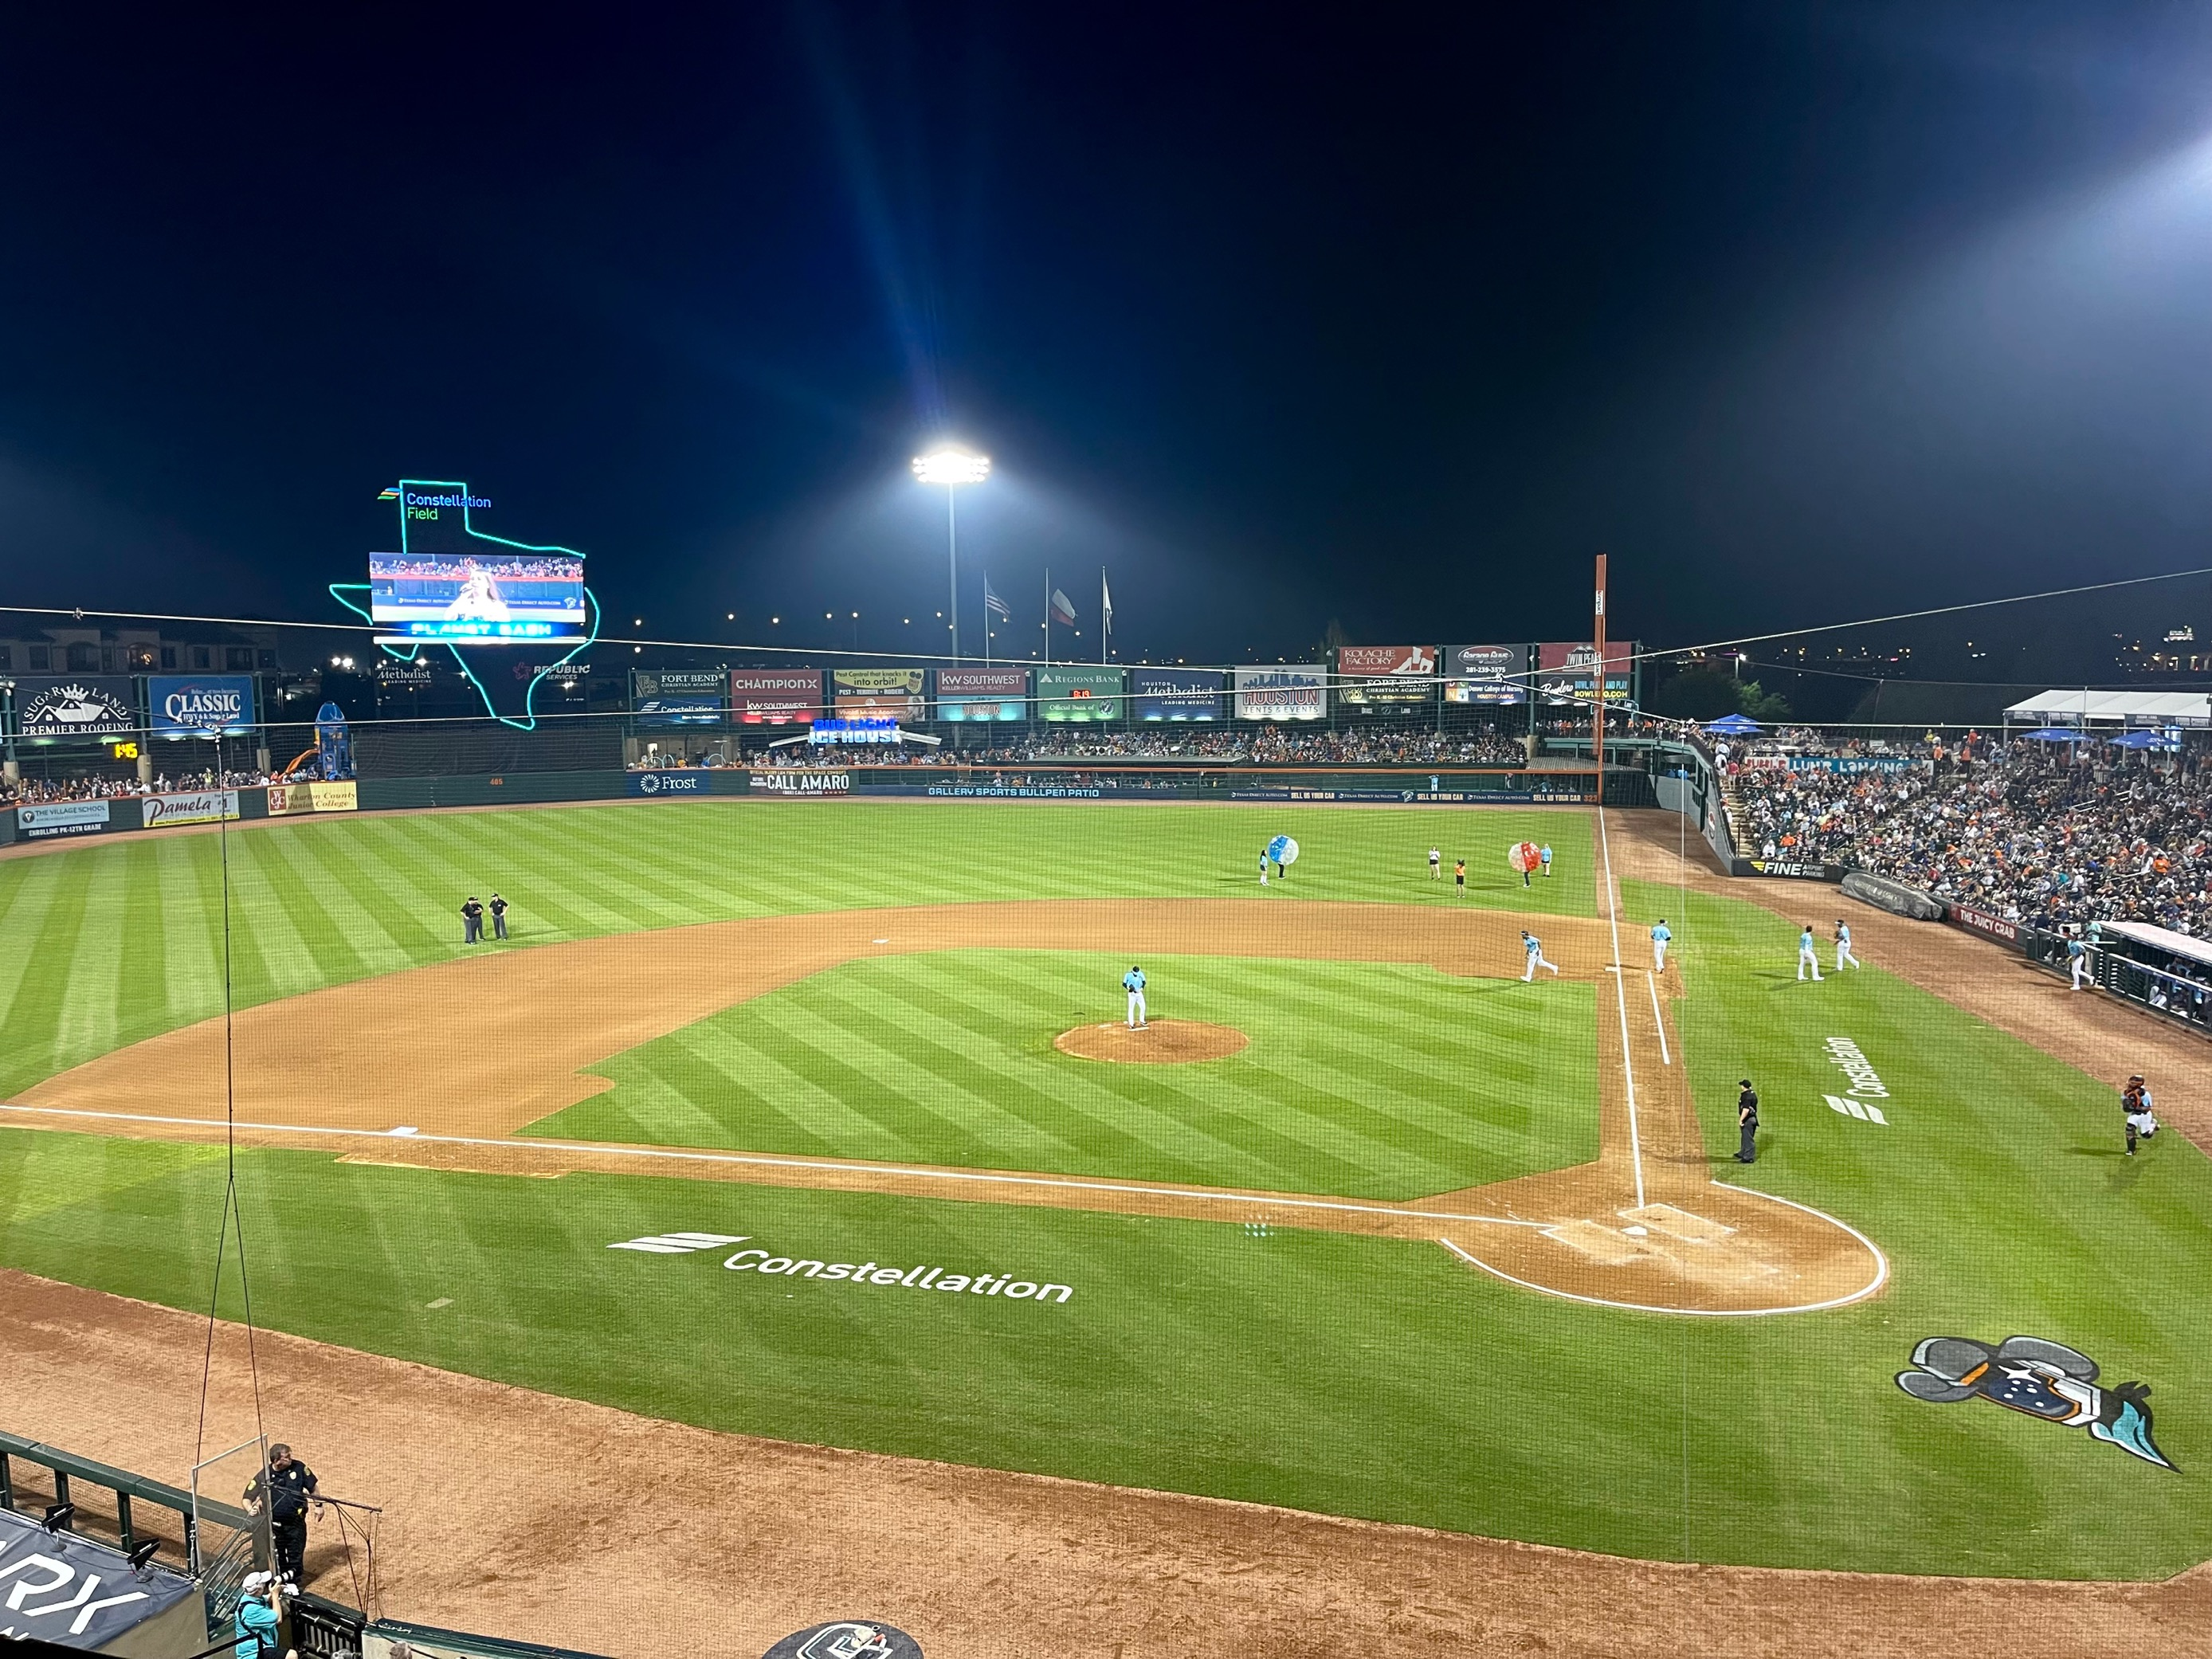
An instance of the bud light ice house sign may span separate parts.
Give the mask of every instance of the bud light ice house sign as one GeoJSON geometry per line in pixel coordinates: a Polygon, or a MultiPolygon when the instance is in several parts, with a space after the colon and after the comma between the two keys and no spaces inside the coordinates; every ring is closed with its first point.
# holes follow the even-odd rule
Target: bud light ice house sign
{"type": "Polygon", "coordinates": [[[198,676],[191,677],[150,677],[147,684],[151,730],[155,736],[170,738],[242,734],[252,729],[254,712],[254,686],[252,676],[198,676]]]}

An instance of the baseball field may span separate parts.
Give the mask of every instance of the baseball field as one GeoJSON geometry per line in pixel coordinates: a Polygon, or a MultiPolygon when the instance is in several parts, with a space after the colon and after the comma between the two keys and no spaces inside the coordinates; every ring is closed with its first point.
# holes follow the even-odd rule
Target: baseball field
{"type": "MultiPolygon", "coordinates": [[[[254,1319],[299,1336],[711,1429],[1669,1560],[1925,1574],[2153,1580],[2210,1558],[2212,1165],[2170,1130],[2126,1158],[2112,1089],[1884,967],[1912,922],[1860,925],[1862,968],[1796,980],[1796,926],[1765,908],[1668,880],[1665,860],[1587,811],[740,801],[313,819],[218,835],[177,832],[0,859],[0,1266],[184,1310],[209,1307],[232,1115],[254,1319]],[[464,947],[456,907],[496,888],[513,906],[509,940],[464,947]],[[1759,1161],[1735,1163],[1738,1079],[1762,1098],[1759,1161]],[[1504,856],[1521,839],[1551,845],[1555,873],[1525,886],[1504,856]],[[1258,883],[1257,849],[1285,833],[1302,850],[1284,879],[1258,883]],[[1122,975],[1143,967],[1151,1030],[1127,1031],[1122,975]],[[1955,1363],[1937,1337],[1988,1345],[1982,1371],[1955,1363]],[[1525,929],[1557,968],[1523,982],[1525,929]],[[1655,975],[1647,933],[1664,916],[1674,953],[1655,975]],[[1975,1384],[2020,1372],[2010,1409],[1975,1384]]],[[[242,1313],[234,1255],[218,1307],[242,1313]]]]}

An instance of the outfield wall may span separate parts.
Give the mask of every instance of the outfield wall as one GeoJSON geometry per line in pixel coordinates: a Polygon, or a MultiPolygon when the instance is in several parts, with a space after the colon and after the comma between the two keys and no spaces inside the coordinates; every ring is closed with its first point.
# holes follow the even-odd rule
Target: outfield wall
{"type": "MultiPolygon", "coordinates": [[[[640,771],[609,769],[388,778],[112,797],[95,801],[28,803],[0,811],[0,845],[21,842],[70,842],[177,825],[347,812],[641,799],[673,800],[709,796],[781,799],[874,798],[1458,805],[1594,805],[1597,781],[1595,772],[1480,769],[1144,767],[1026,763],[993,767],[710,768],[640,771]]],[[[1645,808],[1657,804],[1650,776],[1638,769],[1607,768],[1607,805],[1645,808]]]]}

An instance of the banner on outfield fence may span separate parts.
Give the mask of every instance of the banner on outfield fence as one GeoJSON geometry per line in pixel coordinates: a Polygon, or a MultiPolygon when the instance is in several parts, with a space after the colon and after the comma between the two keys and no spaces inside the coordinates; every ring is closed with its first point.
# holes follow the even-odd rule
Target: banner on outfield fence
{"type": "MultiPolygon", "coordinates": [[[[1599,647],[1593,642],[1543,641],[1538,647],[1537,687],[1541,701],[1549,705],[1588,704],[1600,695],[1599,647]]],[[[1625,642],[1608,642],[1604,648],[1601,696],[1607,702],[1626,702],[1631,695],[1633,645],[1625,642]]]]}
{"type": "Polygon", "coordinates": [[[24,804],[16,808],[18,832],[26,838],[43,838],[101,833],[112,829],[110,800],[100,800],[24,804]]]}
{"type": "Polygon", "coordinates": [[[1810,879],[1839,884],[1849,872],[1847,866],[1818,861],[1796,860],[1785,858],[1752,858],[1742,860],[1751,873],[1761,877],[1810,879]]]}
{"type": "MultiPolygon", "coordinates": [[[[1916,769],[1921,763],[1902,757],[1844,757],[1795,755],[1786,757],[1787,769],[1795,772],[1828,772],[1850,775],[1869,773],[1900,773],[1916,769]]],[[[1755,763],[1747,760],[1747,767],[1755,763]]]]}
{"type": "Polygon", "coordinates": [[[790,797],[836,797],[851,793],[854,785],[851,773],[791,769],[762,769],[750,772],[748,784],[750,793],[790,797]]]}
{"type": "Polygon", "coordinates": [[[834,708],[839,717],[878,714],[918,721],[927,719],[924,668],[840,668],[831,672],[834,708]]]}
{"type": "Polygon", "coordinates": [[[822,712],[823,681],[819,670],[789,669],[786,670],[735,670],[728,674],[728,690],[732,718],[743,724],[769,724],[811,723],[822,712]]]}
{"type": "Polygon", "coordinates": [[[726,670],[631,671],[631,710],[640,725],[656,726],[720,724],[726,680],[726,670]]]}
{"type": "Polygon", "coordinates": [[[147,680],[149,727],[154,736],[173,738],[245,734],[253,728],[255,715],[255,684],[252,676],[155,676],[147,680]]]}
{"type": "Polygon", "coordinates": [[[1446,702],[1500,706],[1525,704],[1528,697],[1529,650],[1526,644],[1455,645],[1445,648],[1443,697],[1446,702]]]}
{"type": "Polygon", "coordinates": [[[1234,672],[1235,718],[1253,720],[1291,720],[1324,718],[1328,712],[1329,669],[1324,664],[1237,668],[1234,672]]]}
{"type": "Polygon", "coordinates": [[[2020,942],[2021,929],[2018,924],[1972,907],[1954,904],[1949,907],[1949,918],[1954,924],[2016,946],[2020,942]]]}
{"type": "Polygon", "coordinates": [[[144,826],[149,829],[165,824],[179,824],[234,820],[240,817],[239,793],[235,788],[170,793],[149,795],[141,799],[144,826]]]}
{"type": "Polygon", "coordinates": [[[1111,721],[1122,718],[1122,702],[1126,693],[1127,671],[1118,667],[1048,666],[1036,670],[1036,691],[1040,716],[1046,720],[1067,722],[1111,721]]]}
{"type": "Polygon", "coordinates": [[[62,677],[15,677],[14,702],[17,734],[27,738],[48,739],[102,737],[131,733],[139,728],[131,677],[100,674],[62,677]]]}
{"type": "Polygon", "coordinates": [[[352,780],[331,781],[301,781],[266,787],[266,811],[270,817],[336,811],[351,811],[358,809],[357,783],[352,780]]]}
{"type": "Polygon", "coordinates": [[[1029,684],[1025,667],[939,669],[936,675],[938,718],[948,721],[1016,721],[1026,719],[1029,684]]]}
{"type": "Polygon", "coordinates": [[[1432,702],[1438,661],[1436,647],[1422,646],[1345,647],[1338,649],[1339,700],[1347,705],[1412,704],[1432,702]]]}
{"type": "Polygon", "coordinates": [[[1128,670],[1134,717],[1140,721],[1213,721],[1221,719],[1225,677],[1220,671],[1138,667],[1128,670]]]}
{"type": "Polygon", "coordinates": [[[677,798],[705,796],[708,792],[708,771],[704,769],[658,769],[629,772],[626,775],[628,793],[647,798],[677,798]]]}

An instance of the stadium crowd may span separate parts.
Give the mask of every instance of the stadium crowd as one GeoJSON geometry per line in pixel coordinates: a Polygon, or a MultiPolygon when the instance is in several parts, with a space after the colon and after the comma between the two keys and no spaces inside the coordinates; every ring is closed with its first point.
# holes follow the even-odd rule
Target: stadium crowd
{"type": "Polygon", "coordinates": [[[2139,921],[2196,936],[2212,936],[2212,778],[2194,753],[2154,758],[2094,742],[2074,744],[1929,738],[1917,744],[1826,744],[1796,732],[1724,759],[1741,848],[1760,855],[1856,867],[1917,885],[1939,898],[2055,933],[2109,920],[2139,921]]]}
{"type": "MultiPolygon", "coordinates": [[[[1424,733],[1399,731],[1312,731],[1264,725],[1255,728],[1116,732],[1087,726],[1053,727],[1036,736],[980,748],[866,745],[836,750],[835,764],[999,765],[1103,759],[1264,765],[1340,765],[1343,764],[1519,766],[1528,763],[1527,748],[1521,738],[1489,732],[1424,733]]],[[[808,744],[793,744],[747,757],[750,764],[798,766],[831,764],[808,744]]],[[[633,768],[653,764],[642,757],[633,768]]]]}
{"type": "Polygon", "coordinates": [[[163,773],[143,783],[134,776],[84,776],[64,779],[26,777],[12,782],[0,777],[0,808],[25,803],[38,805],[264,785],[279,781],[271,774],[259,771],[216,771],[211,769],[172,777],[163,773]]]}

